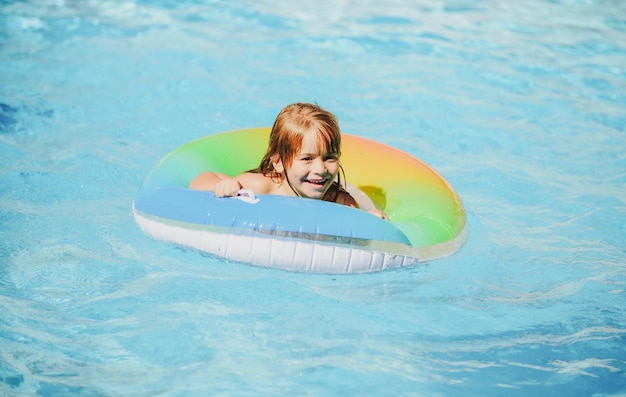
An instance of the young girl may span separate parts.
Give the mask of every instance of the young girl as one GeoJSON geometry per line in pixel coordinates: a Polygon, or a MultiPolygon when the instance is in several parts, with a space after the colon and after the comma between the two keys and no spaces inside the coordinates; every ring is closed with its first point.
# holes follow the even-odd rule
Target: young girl
{"type": "MultiPolygon", "coordinates": [[[[268,148],[258,167],[235,177],[211,172],[202,173],[192,180],[190,184],[191,189],[214,191],[217,197],[236,196],[240,189],[250,189],[256,194],[272,194],[303,197],[328,201],[358,208],[356,200],[340,186],[340,166],[339,162],[341,138],[338,124],[335,116],[316,105],[305,103],[296,103],[287,106],[279,113],[272,128],[268,148]]],[[[371,211],[379,217],[386,219],[386,215],[381,211],[371,211]]]]}

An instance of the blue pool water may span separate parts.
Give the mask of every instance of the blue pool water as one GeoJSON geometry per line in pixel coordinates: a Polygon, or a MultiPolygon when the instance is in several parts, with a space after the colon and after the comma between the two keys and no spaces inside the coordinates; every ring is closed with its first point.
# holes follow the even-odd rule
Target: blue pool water
{"type": "Polygon", "coordinates": [[[364,396],[626,396],[626,3],[620,0],[500,1],[496,0],[352,1],[347,0],[222,2],[209,0],[31,1],[0,1],[0,394],[19,396],[253,396],[257,395],[364,396]],[[165,153],[197,137],[232,129],[270,125],[281,107],[295,101],[315,102],[337,114],[343,130],[397,146],[431,164],[453,185],[466,204],[470,231],[466,245],[453,256],[414,267],[366,275],[335,276],[292,273],[227,262],[148,239],[137,229],[131,214],[132,200],[146,173],[165,153]]]}

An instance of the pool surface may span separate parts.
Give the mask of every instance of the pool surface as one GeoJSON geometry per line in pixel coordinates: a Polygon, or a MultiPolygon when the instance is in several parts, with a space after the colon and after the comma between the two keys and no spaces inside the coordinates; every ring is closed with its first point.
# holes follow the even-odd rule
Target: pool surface
{"type": "Polygon", "coordinates": [[[0,1],[0,396],[33,396],[626,396],[626,3],[620,0],[499,1],[495,0],[353,1],[320,0],[308,3],[285,1],[129,0],[109,1],[0,1]],[[133,221],[131,203],[147,172],[168,152],[193,139],[223,131],[271,125],[280,108],[295,101],[315,102],[336,114],[343,131],[384,142],[422,159],[445,177],[464,201],[470,230],[465,246],[453,256],[402,269],[362,275],[335,276],[295,273],[228,262],[146,238],[133,221]]]}

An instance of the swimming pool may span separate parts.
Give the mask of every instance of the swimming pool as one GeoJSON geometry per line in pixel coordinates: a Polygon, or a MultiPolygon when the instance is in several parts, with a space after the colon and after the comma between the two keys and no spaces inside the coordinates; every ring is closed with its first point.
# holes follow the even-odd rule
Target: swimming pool
{"type": "Polygon", "coordinates": [[[0,395],[180,396],[199,395],[315,395],[518,396],[589,395],[622,396],[626,394],[626,266],[626,5],[619,0],[502,2],[490,0],[360,2],[323,0],[307,5],[290,2],[142,1],[78,2],[62,1],[1,2],[0,60],[0,395]],[[291,273],[226,262],[148,239],[134,224],[130,204],[145,175],[160,158],[174,148],[200,136],[234,129],[269,125],[283,105],[296,101],[316,102],[338,116],[342,130],[397,146],[431,164],[451,183],[464,201],[470,226],[467,244],[451,257],[400,270],[355,276],[333,276],[291,273]]]}

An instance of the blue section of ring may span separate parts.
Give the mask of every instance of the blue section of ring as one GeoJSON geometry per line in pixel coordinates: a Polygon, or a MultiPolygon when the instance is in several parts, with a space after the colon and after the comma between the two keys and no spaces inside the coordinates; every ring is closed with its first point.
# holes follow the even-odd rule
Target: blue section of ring
{"type": "Polygon", "coordinates": [[[390,222],[383,220],[364,211],[342,205],[316,200],[274,195],[260,195],[258,203],[250,204],[234,198],[216,198],[213,192],[176,188],[162,187],[142,191],[135,199],[134,208],[144,213],[177,221],[200,225],[208,225],[252,229],[261,231],[306,233],[401,243],[407,245],[411,245],[406,236],[390,222]]]}

